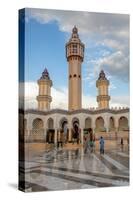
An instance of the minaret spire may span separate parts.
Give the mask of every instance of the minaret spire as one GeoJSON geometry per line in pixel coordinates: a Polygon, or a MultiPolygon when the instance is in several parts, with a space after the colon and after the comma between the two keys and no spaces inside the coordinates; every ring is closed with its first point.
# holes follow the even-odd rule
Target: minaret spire
{"type": "Polygon", "coordinates": [[[49,110],[50,108],[50,104],[52,100],[51,94],[51,90],[52,82],[50,79],[49,72],[48,72],[47,68],[45,68],[39,80],[38,79],[39,91],[39,95],[37,97],[38,105],[38,109],[43,111],[44,110],[49,110]]]}
{"type": "Polygon", "coordinates": [[[98,107],[103,109],[104,108],[109,108],[109,104],[110,96],[109,97],[108,92],[109,80],[107,80],[106,76],[103,70],[101,70],[101,72],[99,74],[98,80],[96,82],[96,86],[98,89],[98,93],[99,95],[97,97],[98,107]]]}
{"type": "Polygon", "coordinates": [[[72,30],[72,33],[68,43],[66,43],[66,57],[69,64],[68,63],[69,73],[69,100],[68,109],[71,110],[78,110],[82,108],[82,92],[81,75],[81,63],[83,62],[84,56],[84,45],[79,38],[78,31],[78,29],[75,25],[72,30]]]}

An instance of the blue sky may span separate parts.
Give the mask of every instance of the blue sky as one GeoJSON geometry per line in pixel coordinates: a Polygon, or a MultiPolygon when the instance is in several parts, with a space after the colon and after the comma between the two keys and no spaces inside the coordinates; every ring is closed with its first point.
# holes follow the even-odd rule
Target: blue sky
{"type": "MultiPolygon", "coordinates": [[[[53,82],[53,88],[52,93],[56,99],[56,92],[60,95],[66,95],[63,99],[56,100],[56,106],[53,102],[53,107],[59,107],[62,105],[67,104],[67,100],[62,103],[67,94],[68,80],[68,64],[65,55],[65,44],[71,36],[71,32],[74,25],[78,26],[79,35],[82,41],[85,45],[85,56],[84,61],[82,64],[82,77],[83,99],[83,107],[95,106],[97,105],[96,100],[97,90],[95,85],[100,71],[102,68],[110,81],[110,87],[109,92],[112,98],[111,106],[129,106],[129,75],[128,77],[129,69],[129,16],[127,15],[100,14],[96,13],[79,12],[50,10],[32,9],[26,9],[25,29],[26,38],[25,42],[26,46],[25,57],[25,64],[26,68],[25,75],[25,81],[35,85],[45,67],[47,67],[51,78],[53,82]]],[[[37,91],[37,85],[35,90],[31,92],[33,97],[29,98],[35,101],[37,91]]]]}

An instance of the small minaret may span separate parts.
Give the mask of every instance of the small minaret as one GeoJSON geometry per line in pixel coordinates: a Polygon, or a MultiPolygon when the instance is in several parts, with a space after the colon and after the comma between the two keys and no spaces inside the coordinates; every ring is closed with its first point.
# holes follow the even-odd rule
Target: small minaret
{"type": "Polygon", "coordinates": [[[50,79],[49,73],[48,72],[46,68],[45,68],[44,72],[43,72],[41,77],[38,81],[39,89],[39,95],[37,96],[38,106],[38,110],[44,111],[45,110],[49,110],[50,108],[50,104],[52,100],[51,94],[51,90],[52,82],[50,79]]]}
{"type": "Polygon", "coordinates": [[[84,56],[84,45],[79,38],[78,31],[77,27],[75,25],[73,29],[72,28],[72,33],[71,38],[70,38],[68,43],[66,43],[66,57],[69,64],[68,69],[69,67],[69,75],[68,79],[69,83],[68,104],[68,108],[70,111],[73,110],[78,110],[82,108],[82,88],[81,79],[82,81],[81,72],[81,63],[83,62],[84,56]]]}
{"type": "Polygon", "coordinates": [[[98,97],[97,95],[98,108],[104,109],[105,108],[109,108],[109,104],[110,96],[109,97],[108,93],[109,79],[108,81],[103,70],[100,71],[102,72],[100,72],[98,80],[96,82],[96,86],[98,89],[98,97]]]}

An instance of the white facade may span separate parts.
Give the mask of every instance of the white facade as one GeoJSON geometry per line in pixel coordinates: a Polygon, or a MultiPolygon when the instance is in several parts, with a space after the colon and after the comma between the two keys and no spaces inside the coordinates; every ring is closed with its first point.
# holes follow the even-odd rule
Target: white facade
{"type": "Polygon", "coordinates": [[[63,132],[62,125],[65,122],[67,122],[68,134],[68,142],[72,142],[73,134],[72,136],[73,125],[75,121],[77,121],[79,125],[80,133],[80,142],[83,144],[85,130],[89,129],[87,128],[92,128],[93,132],[93,134],[95,134],[97,140],[101,135],[101,134],[108,137],[111,134],[114,138],[116,133],[118,137],[128,137],[129,127],[129,110],[128,108],[124,108],[122,109],[117,110],[107,109],[101,109],[99,110],[95,109],[91,110],[87,109],[83,109],[75,111],[69,111],[56,109],[48,111],[28,110],[26,112],[24,116],[25,124],[25,137],[27,141],[38,141],[47,142],[46,136],[50,133],[47,131],[52,131],[53,135],[53,143],[57,143],[58,137],[57,139],[57,134],[60,134],[60,132],[63,132]]]}

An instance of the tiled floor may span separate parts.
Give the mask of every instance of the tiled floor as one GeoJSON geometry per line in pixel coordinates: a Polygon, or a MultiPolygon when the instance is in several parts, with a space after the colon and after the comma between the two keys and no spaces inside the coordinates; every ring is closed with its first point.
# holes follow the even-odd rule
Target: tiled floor
{"type": "Polygon", "coordinates": [[[129,186],[129,155],[128,148],[124,146],[124,150],[118,147],[116,149],[108,150],[107,149],[104,155],[99,154],[98,150],[92,153],[88,152],[85,155],[82,148],[64,149],[54,149],[50,151],[45,150],[40,152],[38,155],[33,155],[26,160],[26,182],[28,186],[26,191],[33,191],[64,190],[69,189],[92,188],[99,187],[122,186],[129,186]]]}

